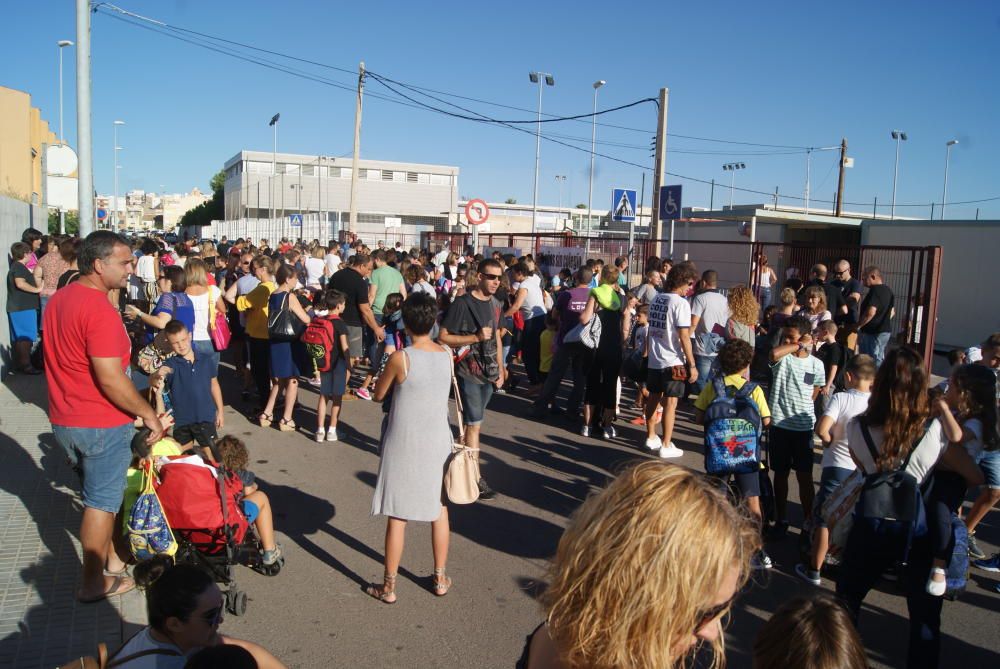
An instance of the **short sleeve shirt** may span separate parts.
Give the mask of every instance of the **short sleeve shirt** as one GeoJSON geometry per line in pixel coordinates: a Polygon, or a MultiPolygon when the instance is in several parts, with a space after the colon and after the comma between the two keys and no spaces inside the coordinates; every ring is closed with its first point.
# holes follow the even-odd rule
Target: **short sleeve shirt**
{"type": "Polygon", "coordinates": [[[25,291],[16,287],[15,279],[20,278],[30,285],[35,287],[36,283],[33,274],[23,263],[13,261],[7,277],[7,298],[6,309],[7,313],[34,309],[38,309],[40,303],[38,294],[25,291]]]}
{"type": "MultiPolygon", "coordinates": [[[[697,410],[705,411],[715,399],[716,395],[713,383],[707,383],[696,400],[694,405],[697,410]]],[[[762,419],[770,417],[771,413],[762,388],[758,384],[751,393],[750,397],[757,406],[759,412],[762,419]]],[[[723,382],[728,392],[735,392],[742,388],[747,382],[740,374],[724,375],[723,382]]]]}
{"type": "MultiPolygon", "coordinates": [[[[926,432],[916,446],[905,471],[916,479],[918,484],[922,484],[937,462],[949,443],[944,434],[942,425],[938,419],[933,419],[929,424],[926,432]]],[[[847,426],[847,437],[848,447],[866,474],[875,473],[877,469],[864,438],[858,418],[854,418],[847,426]]],[[[876,452],[880,451],[884,435],[881,426],[871,426],[869,429],[876,452]]]]}
{"type": "Polygon", "coordinates": [[[691,306],[691,314],[700,317],[694,336],[694,354],[698,356],[714,356],[718,353],[708,344],[709,336],[713,334],[725,337],[725,328],[730,316],[727,298],[717,291],[712,290],[701,293],[694,297],[691,306]]]}
{"type": "Polygon", "coordinates": [[[173,356],[164,360],[164,365],[173,371],[166,378],[166,384],[169,389],[176,424],[180,426],[198,423],[210,423],[216,420],[216,407],[211,394],[211,380],[216,377],[216,367],[209,357],[201,357],[195,352],[193,362],[179,356],[173,356]]]}
{"type": "Polygon", "coordinates": [[[649,352],[648,359],[648,369],[662,369],[685,364],[679,333],[679,328],[690,328],[691,320],[691,307],[683,297],[671,292],[657,295],[650,305],[648,316],[648,332],[647,336],[649,352]]]}
{"type": "Polygon", "coordinates": [[[871,393],[852,389],[847,391],[835,393],[831,399],[823,415],[833,420],[830,432],[832,440],[828,448],[823,451],[821,467],[835,467],[852,470],[856,468],[848,447],[847,427],[852,419],[864,412],[867,408],[871,393]]]}
{"type": "Polygon", "coordinates": [[[822,362],[813,355],[801,358],[793,354],[787,354],[771,365],[773,379],[770,394],[770,402],[774,426],[791,431],[811,431],[815,424],[815,412],[812,394],[813,388],[825,386],[825,375],[822,362]]]}
{"type": "Polygon", "coordinates": [[[889,316],[893,307],[894,297],[890,288],[882,283],[870,287],[860,306],[860,312],[862,316],[871,307],[875,307],[876,311],[874,316],[860,331],[866,334],[879,334],[891,331],[891,324],[889,316]]]}
{"type": "Polygon", "coordinates": [[[373,270],[371,277],[371,284],[376,287],[375,299],[372,305],[373,312],[377,315],[382,315],[385,302],[388,295],[398,292],[401,284],[403,283],[403,278],[400,272],[392,267],[386,265],[373,270]]]}
{"type": "MultiPolygon", "coordinates": [[[[492,297],[487,300],[478,300],[470,292],[456,298],[446,313],[442,327],[452,334],[461,335],[472,335],[484,327],[499,328],[501,309],[499,301],[492,297]]],[[[497,355],[496,338],[492,336],[488,341],[472,344],[477,350],[461,358],[456,367],[456,374],[476,383],[496,380],[486,378],[480,366],[480,361],[497,355]]]]}
{"type": "Polygon", "coordinates": [[[560,346],[566,334],[579,323],[579,316],[585,309],[589,295],[589,287],[576,287],[571,289],[564,289],[558,293],[554,309],[559,317],[559,328],[556,339],[556,345],[560,346]]]}
{"type": "Polygon", "coordinates": [[[57,292],[49,301],[44,316],[43,325],[46,336],[44,352],[49,402],[49,415],[51,424],[68,427],[107,428],[120,426],[133,421],[135,417],[120,410],[103,394],[95,380],[90,358],[118,358],[123,371],[129,367],[131,347],[128,335],[119,314],[109,301],[105,293],[76,282],[57,292]]]}
{"type": "Polygon", "coordinates": [[[340,315],[345,324],[355,327],[360,327],[362,322],[359,305],[368,304],[368,284],[358,271],[346,266],[333,275],[329,284],[330,288],[342,291],[346,296],[345,310],[340,315]]]}

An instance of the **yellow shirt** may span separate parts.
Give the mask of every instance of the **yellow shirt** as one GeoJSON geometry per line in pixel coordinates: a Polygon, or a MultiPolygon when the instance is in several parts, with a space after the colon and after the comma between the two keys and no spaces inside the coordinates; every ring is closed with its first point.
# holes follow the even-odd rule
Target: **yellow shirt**
{"type": "Polygon", "coordinates": [[[275,284],[270,281],[262,282],[249,293],[245,295],[237,297],[236,306],[239,311],[247,311],[246,332],[251,338],[268,340],[268,329],[267,325],[269,297],[276,288],[275,284]]]}
{"type": "Polygon", "coordinates": [[[553,346],[555,331],[547,329],[540,334],[540,352],[539,371],[547,374],[550,370],[553,358],[552,344],[553,346]]]}
{"type": "MultiPolygon", "coordinates": [[[[710,382],[704,388],[696,400],[694,405],[697,410],[704,411],[707,409],[716,396],[713,384],[710,382]]],[[[762,419],[770,417],[770,411],[763,391],[759,385],[751,392],[751,397],[757,406],[762,419]]],[[[723,380],[725,386],[740,389],[747,382],[740,374],[726,375],[723,380]]]]}

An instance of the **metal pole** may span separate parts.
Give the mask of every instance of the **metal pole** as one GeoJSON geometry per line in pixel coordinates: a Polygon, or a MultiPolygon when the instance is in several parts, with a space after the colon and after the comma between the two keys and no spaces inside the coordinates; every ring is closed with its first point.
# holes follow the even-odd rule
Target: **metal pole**
{"type": "Polygon", "coordinates": [[[806,180],[804,198],[804,214],[808,217],[810,206],[810,192],[811,170],[811,154],[812,150],[810,147],[807,151],[807,159],[806,180]]]}
{"type": "MultiPolygon", "coordinates": [[[[322,213],[322,156],[318,154],[317,178],[318,200],[318,210],[317,214],[320,225],[318,229],[321,234],[326,226],[326,222],[322,213]]],[[[329,232],[327,228],[325,234],[329,239],[329,232]]]]}
{"type": "Polygon", "coordinates": [[[944,220],[946,211],[947,194],[948,186],[948,180],[950,156],[950,152],[952,147],[958,140],[951,140],[946,145],[946,155],[943,192],[942,200],[941,219],[944,220]]]}
{"type": "MultiPolygon", "coordinates": [[[[652,208],[655,225],[655,237],[658,241],[662,238],[662,223],[659,216],[659,193],[664,181],[663,176],[666,164],[667,120],[669,89],[665,87],[659,90],[659,109],[657,131],[655,147],[655,157],[652,208]]],[[[661,255],[657,240],[657,256],[661,255]]],[[[653,227],[651,224],[651,232],[653,227]]]]}
{"type": "MultiPolygon", "coordinates": [[[[629,226],[628,254],[631,262],[631,258],[635,245],[635,220],[629,226]]],[[[645,186],[645,170],[642,173],[642,183],[640,193],[640,199],[639,208],[636,214],[637,218],[641,216],[641,212],[644,206],[645,186]]]]}
{"type": "Polygon", "coordinates": [[[732,210],[733,208],[733,198],[735,178],[735,174],[736,170],[732,168],[731,173],[731,185],[730,194],[729,209],[732,210]]]}
{"type": "Polygon", "coordinates": [[[349,231],[357,232],[357,193],[359,172],[360,146],[363,95],[365,74],[365,65],[363,61],[359,65],[359,72],[357,88],[354,131],[354,137],[350,194],[349,213],[349,231]]]}
{"type": "Polygon", "coordinates": [[[709,210],[712,211],[714,208],[714,194],[715,182],[714,177],[711,181],[710,204],[709,210]]]}
{"type": "Polygon", "coordinates": [[[78,130],[77,145],[79,155],[78,178],[78,207],[80,228],[79,235],[84,238],[94,230],[94,201],[93,156],[91,121],[90,4],[89,0],[76,0],[77,58],[77,126],[78,130]]]}
{"type": "Polygon", "coordinates": [[[594,88],[592,126],[592,141],[589,182],[588,195],[587,231],[586,252],[589,257],[590,245],[590,239],[592,223],[592,207],[593,185],[595,162],[596,138],[596,119],[599,84],[595,81],[594,88]]]}
{"type": "Polygon", "coordinates": [[[118,161],[117,157],[118,151],[117,131],[118,125],[117,121],[113,125],[114,133],[113,131],[114,145],[113,155],[114,167],[113,175],[114,185],[114,203],[111,222],[111,227],[112,231],[117,231],[118,223],[119,190],[118,169],[118,161]]]}
{"type": "Polygon", "coordinates": [[[543,81],[542,74],[539,72],[538,81],[538,99],[536,129],[536,150],[534,180],[533,196],[532,223],[531,232],[534,236],[537,226],[537,200],[540,164],[540,148],[541,116],[543,81]]]}
{"type": "Polygon", "coordinates": [[[275,120],[273,126],[273,139],[272,170],[270,182],[270,217],[273,221],[275,217],[276,208],[275,203],[275,188],[277,173],[276,160],[278,125],[279,120],[275,120]]]}
{"type": "Polygon", "coordinates": [[[900,137],[896,136],[896,146],[894,170],[893,184],[890,216],[890,220],[894,220],[897,181],[898,175],[899,154],[900,146],[900,137]]]}

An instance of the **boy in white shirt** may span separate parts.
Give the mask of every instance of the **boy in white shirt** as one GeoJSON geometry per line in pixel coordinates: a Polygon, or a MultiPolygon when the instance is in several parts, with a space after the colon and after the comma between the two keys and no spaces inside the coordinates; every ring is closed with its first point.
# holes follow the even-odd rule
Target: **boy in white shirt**
{"type": "Polygon", "coordinates": [[[835,393],[815,428],[815,434],[820,437],[823,444],[822,468],[821,479],[813,507],[813,528],[810,565],[796,564],[796,573],[805,580],[817,586],[821,584],[820,573],[829,547],[829,529],[824,525],[821,512],[825,500],[856,468],[847,444],[846,428],[850,420],[864,412],[867,408],[876,371],[874,359],[867,355],[861,354],[851,359],[846,366],[845,375],[846,391],[835,393]]]}

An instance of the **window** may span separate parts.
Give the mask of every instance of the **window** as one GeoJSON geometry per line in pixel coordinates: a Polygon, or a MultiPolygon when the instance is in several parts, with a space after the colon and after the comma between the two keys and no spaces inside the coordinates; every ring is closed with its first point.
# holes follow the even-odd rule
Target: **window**
{"type": "Polygon", "coordinates": [[[393,170],[381,170],[381,177],[382,181],[393,181],[393,170]]]}
{"type": "Polygon", "coordinates": [[[367,180],[376,181],[380,181],[382,178],[382,170],[368,169],[367,172],[367,180]]]}
{"type": "Polygon", "coordinates": [[[297,164],[283,163],[278,163],[278,172],[286,174],[299,174],[301,165],[297,164]]]}
{"type": "Polygon", "coordinates": [[[248,161],[248,172],[255,174],[265,174],[270,175],[272,172],[272,164],[269,162],[248,161]]]}
{"type": "Polygon", "coordinates": [[[451,175],[431,174],[430,177],[430,185],[451,185],[451,175]]]}
{"type": "Polygon", "coordinates": [[[418,174],[413,172],[406,172],[406,183],[418,183],[418,174]]]}
{"type": "Polygon", "coordinates": [[[302,165],[302,172],[303,176],[316,176],[317,166],[315,165],[302,165]]]}
{"type": "Polygon", "coordinates": [[[424,184],[429,184],[431,175],[424,173],[419,173],[417,176],[417,183],[424,184]]]}
{"type": "MultiPolygon", "coordinates": [[[[345,178],[350,179],[352,176],[352,172],[353,168],[347,168],[343,167],[337,168],[335,167],[330,169],[334,171],[339,170],[339,178],[345,178]]],[[[362,173],[359,169],[359,175],[362,173]]],[[[333,176],[333,174],[330,175],[333,176]]]]}

